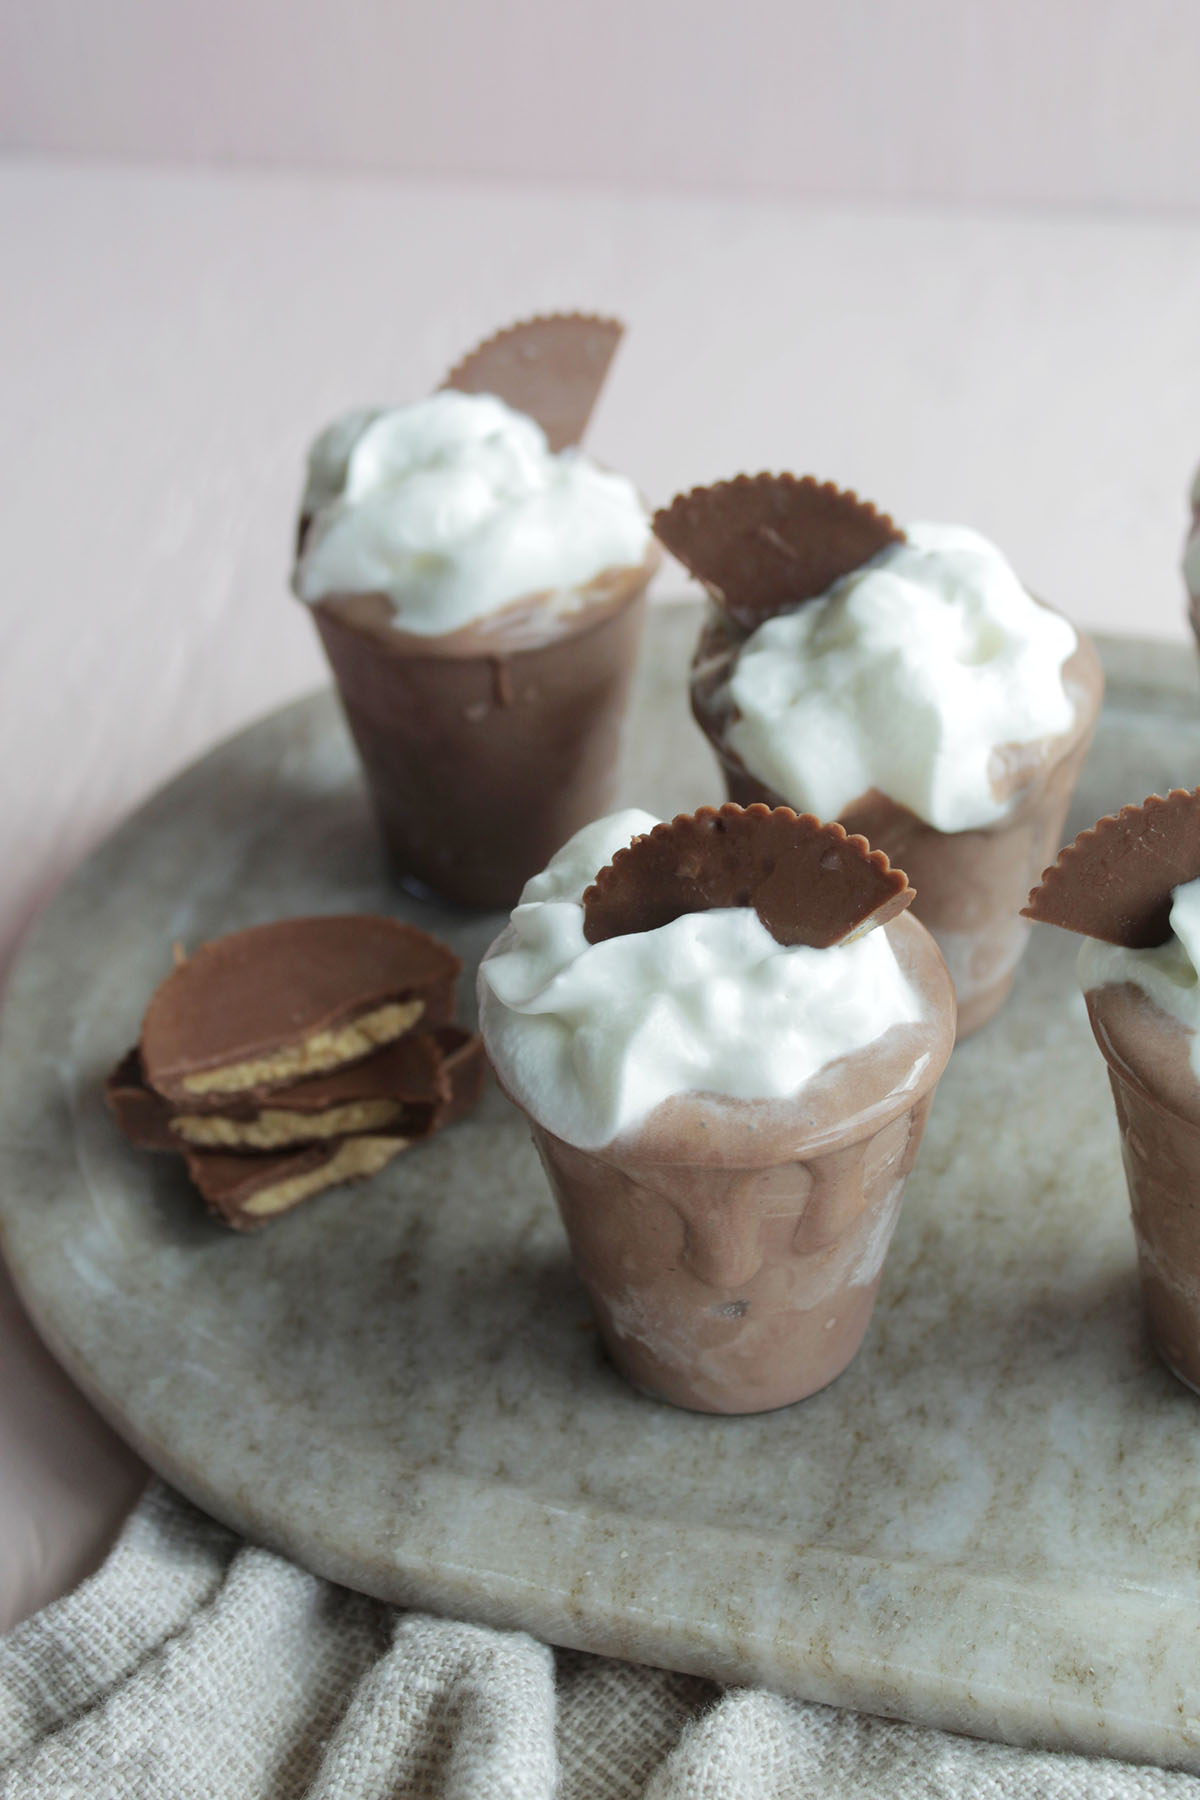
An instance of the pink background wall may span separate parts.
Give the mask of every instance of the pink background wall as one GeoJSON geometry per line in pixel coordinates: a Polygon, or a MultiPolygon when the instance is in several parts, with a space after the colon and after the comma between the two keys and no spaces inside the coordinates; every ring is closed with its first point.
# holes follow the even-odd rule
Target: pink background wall
{"type": "Polygon", "coordinates": [[[605,0],[142,0],[7,0],[0,17],[0,128],[7,146],[181,161],[200,159],[286,166],[770,190],[840,197],[1032,203],[1200,212],[1200,8],[1190,0],[605,0]]]}

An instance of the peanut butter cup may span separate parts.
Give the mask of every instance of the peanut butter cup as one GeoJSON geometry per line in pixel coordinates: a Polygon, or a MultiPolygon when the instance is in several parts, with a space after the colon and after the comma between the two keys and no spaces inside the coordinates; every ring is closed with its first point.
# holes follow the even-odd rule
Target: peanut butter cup
{"type": "Polygon", "coordinates": [[[145,1079],[139,1048],[130,1049],[108,1076],[105,1086],[106,1102],[123,1137],[137,1149],[181,1152],[183,1146],[181,1140],[172,1130],[173,1109],[170,1102],[150,1088],[145,1079]]]}
{"type": "Polygon", "coordinates": [[[140,1045],[145,1077],[156,1091],[176,1103],[236,1094],[259,1093],[363,1059],[418,1025],[428,1027],[450,1021],[460,961],[448,948],[417,928],[373,914],[287,919],[237,932],[200,946],[160,984],[146,1012],[140,1045]]]}
{"type": "Polygon", "coordinates": [[[491,336],[459,361],[441,386],[463,392],[492,394],[541,425],[552,452],[579,444],[582,440],[625,328],[615,319],[575,313],[540,316],[516,324],[491,336]]]}
{"type": "Polygon", "coordinates": [[[839,578],[862,566],[889,543],[902,541],[905,534],[871,504],[814,477],[764,474],[746,475],[677,496],[670,506],[656,513],[652,524],[659,541],[695,576],[742,631],[751,631],[766,618],[821,596],[839,578]]]}
{"type": "Polygon", "coordinates": [[[236,1096],[198,1107],[190,1102],[175,1106],[146,1083],[138,1049],[131,1050],[108,1079],[107,1098],[122,1134],[138,1148],[182,1152],[187,1148],[271,1152],[366,1132],[388,1131],[411,1141],[428,1136],[464,1114],[479,1096],[484,1070],[479,1038],[456,1026],[441,1026],[429,1032],[414,1031],[365,1060],[338,1071],[281,1087],[260,1098],[236,1096]]]}
{"type": "Polygon", "coordinates": [[[371,1177],[408,1146],[408,1140],[399,1136],[363,1134],[276,1155],[247,1156],[215,1151],[190,1151],[186,1159],[189,1176],[211,1212],[233,1230],[254,1231],[326,1189],[371,1177]]]}
{"type": "Polygon", "coordinates": [[[1029,897],[1023,916],[1128,948],[1150,948],[1166,942],[1171,935],[1170,918],[1173,888],[1200,876],[1200,790],[1173,789],[1165,796],[1155,795],[1101,819],[1062,850],[1029,897]]]}
{"type": "Polygon", "coordinates": [[[211,1212],[235,1230],[252,1230],[329,1187],[372,1175],[400,1152],[462,1117],[480,1098],[485,1069],[479,1036],[450,1022],[460,961],[447,946],[414,927],[375,914],[290,918],[211,940],[189,957],[180,953],[147,1007],[141,1039],[109,1076],[105,1094],[119,1130],[136,1148],[180,1154],[211,1212]]]}
{"type": "Polygon", "coordinates": [[[912,902],[913,893],[903,872],[892,868],[887,857],[841,827],[787,809],[727,804],[719,808],[706,807],[658,826],[617,854],[584,895],[584,935],[592,944],[619,935],[656,929],[682,914],[729,907],[752,907],[779,944],[825,948],[892,919],[912,902]]]}

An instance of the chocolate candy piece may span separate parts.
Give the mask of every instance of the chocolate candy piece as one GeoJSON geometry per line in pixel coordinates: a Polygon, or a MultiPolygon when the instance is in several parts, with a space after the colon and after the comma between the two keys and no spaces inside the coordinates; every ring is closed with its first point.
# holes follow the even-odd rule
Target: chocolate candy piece
{"type": "Polygon", "coordinates": [[[1150,948],[1166,942],[1171,934],[1169,918],[1174,888],[1200,876],[1200,790],[1174,789],[1165,797],[1155,795],[1100,820],[1063,849],[1031,894],[1023,916],[1128,948],[1150,948]]]}
{"type": "Polygon", "coordinates": [[[138,1148],[182,1152],[190,1147],[249,1152],[276,1151],[357,1133],[386,1131],[413,1140],[427,1136],[468,1112],[480,1096],[485,1068],[480,1039],[457,1026],[443,1026],[429,1032],[414,1032],[353,1067],[277,1089],[261,1101],[235,1097],[205,1111],[186,1105],[177,1110],[146,1084],[138,1050],[131,1050],[107,1081],[107,1098],[122,1134],[138,1148]]]}
{"type": "Polygon", "coordinates": [[[537,317],[515,325],[490,337],[456,365],[441,386],[466,392],[492,394],[537,421],[545,433],[552,452],[580,443],[624,329],[617,320],[576,314],[537,317]]]}
{"type": "Polygon", "coordinates": [[[419,1024],[436,1025],[449,1021],[460,962],[448,948],[414,927],[373,915],[338,915],[288,919],[244,930],[204,944],[166,978],[152,997],[143,1025],[141,1049],[145,1078],[155,1090],[177,1103],[234,1094],[261,1093],[360,1060],[419,1024]]]}
{"type": "Polygon", "coordinates": [[[268,1151],[368,1131],[389,1130],[407,1138],[427,1132],[434,1108],[449,1094],[439,1049],[433,1034],[413,1031],[360,1063],[278,1089],[256,1102],[226,1102],[213,1112],[179,1108],[171,1124],[178,1144],[199,1148],[268,1151]]]}
{"type": "Polygon", "coordinates": [[[593,944],[618,935],[655,929],[686,913],[725,907],[753,907],[769,932],[782,944],[825,948],[896,917],[914,898],[906,876],[861,837],[785,807],[727,805],[706,808],[659,825],[616,854],[583,896],[585,938],[593,944]]]}
{"type": "Polygon", "coordinates": [[[404,1137],[363,1134],[280,1154],[251,1156],[214,1151],[189,1151],[186,1159],[189,1174],[211,1212],[232,1229],[243,1231],[255,1230],[314,1195],[336,1185],[372,1176],[409,1145],[404,1137]]]}
{"type": "Polygon", "coordinates": [[[186,1150],[187,1171],[211,1212],[230,1228],[244,1232],[254,1230],[331,1187],[371,1177],[421,1136],[428,1136],[465,1114],[479,1098],[486,1070],[480,1037],[449,1025],[427,1035],[437,1050],[437,1097],[406,1108],[398,1129],[356,1134],[270,1155],[249,1155],[210,1150],[186,1150]],[[415,1135],[403,1129],[410,1119],[418,1127],[415,1135]]]}
{"type": "Polygon", "coordinates": [[[149,1087],[145,1080],[139,1049],[135,1045],[107,1077],[105,1093],[108,1105],[123,1136],[138,1149],[180,1151],[183,1147],[179,1138],[171,1129],[172,1105],[149,1087]]]}
{"type": "Polygon", "coordinates": [[[653,527],[660,541],[696,577],[743,631],[750,632],[769,617],[824,594],[835,581],[866,563],[888,544],[904,540],[904,532],[871,505],[829,483],[819,484],[814,478],[764,474],[745,476],[680,495],[654,516],[653,527]]]}

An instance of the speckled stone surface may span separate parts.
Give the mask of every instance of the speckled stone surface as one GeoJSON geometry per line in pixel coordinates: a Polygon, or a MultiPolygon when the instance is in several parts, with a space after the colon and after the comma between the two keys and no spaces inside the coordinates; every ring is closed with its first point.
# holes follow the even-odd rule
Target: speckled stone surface
{"type": "MultiPolygon", "coordinates": [[[[208,1222],[172,1164],[132,1153],[115,1136],[100,1099],[101,1076],[130,1041],[172,946],[293,911],[387,908],[451,937],[471,961],[494,934],[496,919],[450,916],[386,890],[338,714],[324,694],[278,714],[216,752],[146,807],[87,864],[44,917],[13,973],[0,1046],[0,1208],[6,1253],[40,1329],[67,1366],[150,1462],[214,1514],[331,1577],[381,1596],[532,1631],[553,1641],[1020,1742],[1070,1746],[1200,1769],[1200,1404],[1155,1362],[1140,1321],[1132,1239],[1107,1084],[1074,983],[1074,944],[1051,929],[1037,932],[1007,1010],[952,1057],[907,1195],[866,1346],[837,1384],[796,1408],[742,1420],[684,1414],[637,1396],[604,1365],[525,1126],[492,1090],[479,1114],[359,1188],[322,1198],[254,1239],[238,1239],[208,1222]]],[[[1158,787],[1200,782],[1200,706],[1190,657],[1173,646],[1107,643],[1112,694],[1069,829],[1158,787]]],[[[652,619],[625,793],[661,813],[719,796],[708,750],[686,717],[681,676],[697,613],[672,606],[652,619]]]]}

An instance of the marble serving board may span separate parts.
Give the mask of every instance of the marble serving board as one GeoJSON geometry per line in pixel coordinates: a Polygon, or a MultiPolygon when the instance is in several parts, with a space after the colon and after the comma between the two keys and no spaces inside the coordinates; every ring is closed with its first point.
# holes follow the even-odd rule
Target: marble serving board
{"type": "MultiPolygon", "coordinates": [[[[909,1188],[869,1337],[849,1372],[820,1396],[775,1414],[738,1419],[691,1415],[638,1396],[605,1363],[524,1125],[493,1090],[476,1116],[360,1187],[324,1197],[249,1239],[210,1224],[172,1162],[133,1153],[117,1139],[100,1098],[103,1074],[135,1037],[145,1000],[170,963],[171,947],[288,913],[386,908],[449,937],[473,966],[498,922],[424,906],[385,886],[345,734],[332,697],[323,693],[276,714],[216,751],[159,795],[88,861],[42,919],[13,972],[0,1043],[0,1216],[5,1250],[32,1314],[54,1352],[149,1463],[219,1518],[335,1580],[391,1600],[528,1630],[554,1642],[1017,1742],[1069,1746],[1200,1770],[1200,1403],[1154,1360],[1140,1320],[1131,1233],[1107,1084],[1074,983],[1074,943],[1039,929],[1005,1013],[952,1057],[909,1188]]],[[[1200,705],[1190,654],[1177,647],[1107,642],[1110,695],[1070,828],[1153,790],[1200,781],[1200,705]]],[[[663,814],[717,797],[713,762],[686,714],[681,679],[698,614],[686,604],[655,612],[639,681],[625,796],[663,814]]]]}

